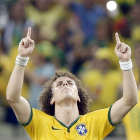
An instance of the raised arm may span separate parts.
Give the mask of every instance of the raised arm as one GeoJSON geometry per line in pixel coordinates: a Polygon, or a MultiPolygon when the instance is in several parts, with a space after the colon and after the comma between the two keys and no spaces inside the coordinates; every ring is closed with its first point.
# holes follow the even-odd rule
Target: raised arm
{"type": "Polygon", "coordinates": [[[30,39],[31,33],[31,28],[28,28],[28,31],[27,36],[20,41],[18,50],[19,52],[18,57],[16,59],[16,63],[10,78],[7,88],[6,93],[6,97],[10,105],[15,113],[15,114],[17,118],[20,123],[27,123],[30,117],[31,111],[30,105],[29,104],[26,99],[21,96],[22,87],[24,78],[24,72],[26,63],[28,60],[29,55],[31,54],[35,46],[34,45],[34,41],[30,39]]]}
{"type": "Polygon", "coordinates": [[[138,92],[136,83],[131,66],[131,63],[128,62],[131,60],[131,50],[129,46],[121,42],[120,41],[120,40],[117,32],[115,35],[117,43],[116,47],[115,48],[115,52],[117,56],[122,64],[123,65],[125,64],[122,69],[123,79],[123,97],[114,103],[111,110],[111,120],[113,124],[116,124],[120,122],[124,117],[138,102],[138,92]]]}

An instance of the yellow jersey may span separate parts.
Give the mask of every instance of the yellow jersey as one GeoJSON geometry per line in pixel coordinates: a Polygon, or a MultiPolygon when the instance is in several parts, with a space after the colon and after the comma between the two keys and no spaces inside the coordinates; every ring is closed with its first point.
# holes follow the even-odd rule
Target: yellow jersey
{"type": "Polygon", "coordinates": [[[68,127],[64,124],[58,120],[53,116],[51,116],[41,111],[34,109],[32,109],[30,119],[28,123],[26,124],[22,124],[24,128],[27,132],[31,138],[33,140],[101,140],[109,134],[115,127],[116,126],[112,124],[110,117],[110,114],[111,106],[110,109],[108,108],[89,113],[85,115],[81,115],[68,127]]]}

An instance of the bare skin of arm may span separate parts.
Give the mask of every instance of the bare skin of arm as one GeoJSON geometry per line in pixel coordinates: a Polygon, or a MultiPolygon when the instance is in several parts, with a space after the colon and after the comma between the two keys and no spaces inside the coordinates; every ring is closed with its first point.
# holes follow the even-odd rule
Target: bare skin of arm
{"type": "MultiPolygon", "coordinates": [[[[21,66],[17,64],[16,63],[10,78],[9,81],[6,92],[6,97],[15,114],[17,118],[20,123],[27,123],[29,120],[31,112],[31,109],[29,104],[27,100],[21,96],[22,87],[24,78],[24,74],[25,68],[24,66],[21,66]]],[[[31,28],[28,28],[28,31],[27,36],[20,41],[18,51],[19,49],[19,53],[18,55],[22,57],[29,57],[29,56],[32,52],[35,46],[34,43],[34,41],[30,38],[31,34],[31,28]]]]}
{"type": "MultiPolygon", "coordinates": [[[[122,70],[123,78],[123,94],[122,98],[115,102],[112,107],[111,112],[111,120],[113,124],[116,124],[120,122],[125,116],[138,102],[138,92],[136,82],[133,73],[132,69],[128,70],[122,70]]],[[[121,42],[120,41],[118,34],[117,33],[115,34],[117,43],[115,50],[115,52],[117,56],[121,62],[128,62],[130,60],[131,54],[131,50],[129,46],[121,42]]]]}

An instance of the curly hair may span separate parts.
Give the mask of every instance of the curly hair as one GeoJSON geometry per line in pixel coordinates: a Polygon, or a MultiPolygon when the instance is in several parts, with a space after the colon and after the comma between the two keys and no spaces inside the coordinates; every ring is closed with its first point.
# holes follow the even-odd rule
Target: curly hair
{"type": "Polygon", "coordinates": [[[78,93],[78,94],[80,98],[80,102],[77,102],[79,113],[80,115],[84,115],[84,114],[88,113],[89,109],[89,106],[90,100],[89,96],[86,91],[83,87],[80,80],[73,75],[72,73],[64,71],[57,70],[55,73],[55,76],[51,78],[48,82],[45,83],[44,87],[45,87],[43,92],[42,92],[40,97],[39,100],[39,106],[40,106],[42,111],[49,115],[54,116],[55,112],[55,104],[51,105],[50,103],[50,99],[51,100],[53,96],[52,89],[52,85],[55,80],[60,77],[64,77],[62,76],[68,77],[75,81],[76,85],[77,85],[78,93]]]}

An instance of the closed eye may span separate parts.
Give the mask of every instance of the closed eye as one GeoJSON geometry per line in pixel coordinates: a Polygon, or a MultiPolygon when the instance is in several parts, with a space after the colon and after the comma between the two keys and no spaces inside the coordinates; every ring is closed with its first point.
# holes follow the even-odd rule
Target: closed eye
{"type": "Polygon", "coordinates": [[[59,86],[63,83],[59,83],[55,86],[59,86]]]}
{"type": "Polygon", "coordinates": [[[69,85],[73,85],[73,83],[72,82],[68,82],[69,85]]]}

